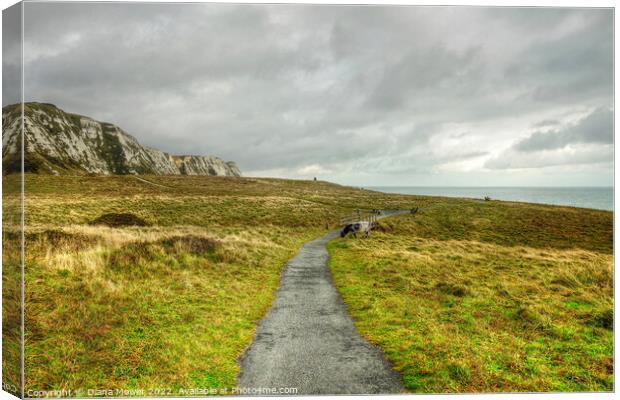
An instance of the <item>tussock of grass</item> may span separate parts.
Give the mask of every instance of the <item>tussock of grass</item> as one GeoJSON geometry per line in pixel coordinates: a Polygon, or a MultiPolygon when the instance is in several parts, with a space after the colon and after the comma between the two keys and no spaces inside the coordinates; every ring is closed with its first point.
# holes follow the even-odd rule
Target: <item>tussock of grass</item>
{"type": "Polygon", "coordinates": [[[606,307],[598,310],[594,310],[588,315],[587,315],[586,319],[592,326],[599,327],[611,330],[613,329],[613,323],[614,317],[613,312],[613,308],[606,307]]]}
{"type": "Polygon", "coordinates": [[[93,220],[90,224],[93,225],[105,225],[111,227],[138,226],[148,226],[152,224],[139,217],[131,213],[106,213],[93,220]]]}
{"type": "Polygon", "coordinates": [[[441,282],[436,284],[436,289],[446,294],[452,295],[458,297],[463,297],[467,293],[467,289],[463,286],[444,282],[441,282]]]}
{"type": "Polygon", "coordinates": [[[490,202],[452,212],[439,208],[422,210],[418,215],[398,217],[380,224],[390,228],[374,232],[371,238],[359,240],[337,239],[329,244],[333,277],[363,336],[381,348],[403,376],[406,387],[415,392],[609,391],[613,389],[613,342],[612,215],[589,210],[563,209],[554,210],[533,205],[515,205],[490,202]],[[489,222],[480,224],[481,217],[489,222]]]}

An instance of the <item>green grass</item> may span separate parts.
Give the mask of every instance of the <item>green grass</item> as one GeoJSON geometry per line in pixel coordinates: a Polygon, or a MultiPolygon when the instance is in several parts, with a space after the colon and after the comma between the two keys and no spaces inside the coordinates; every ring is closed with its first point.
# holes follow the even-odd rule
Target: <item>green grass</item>
{"type": "MultiPolygon", "coordinates": [[[[114,228],[84,228],[82,235],[92,237],[96,245],[83,249],[71,249],[66,245],[62,254],[51,255],[40,261],[34,260],[26,265],[27,302],[26,307],[26,382],[29,389],[89,388],[154,388],[162,385],[175,389],[193,387],[233,387],[238,370],[236,358],[250,342],[254,332],[254,321],[261,318],[269,306],[278,283],[280,269],[302,242],[320,234],[315,230],[300,232],[284,228],[231,230],[224,232],[191,228],[176,228],[161,232],[143,228],[124,228],[125,240],[115,245],[114,228]]],[[[43,237],[30,243],[30,251],[51,247],[43,237]]],[[[76,236],[81,229],[76,227],[62,230],[76,236]]]]}
{"type": "MultiPolygon", "coordinates": [[[[335,281],[365,337],[382,347],[412,391],[610,390],[612,377],[611,213],[561,207],[384,194],[321,182],[267,179],[187,176],[144,176],[146,183],[132,176],[55,176],[27,174],[26,179],[26,311],[25,390],[78,389],[131,389],[172,388],[158,395],[178,395],[178,389],[233,387],[239,370],[237,359],[252,341],[256,322],[264,316],[273,300],[283,266],[305,242],[336,228],[339,220],[356,208],[421,208],[419,215],[382,221],[382,232],[374,232],[370,239],[336,240],[330,244],[335,281]]],[[[3,266],[4,372],[6,381],[18,383],[19,339],[19,292],[14,284],[19,278],[19,176],[3,176],[4,255],[3,266]]]]}
{"type": "MultiPolygon", "coordinates": [[[[323,234],[354,207],[373,207],[376,202],[411,204],[411,198],[395,198],[326,183],[263,179],[208,177],[143,177],[147,183],[130,176],[95,177],[91,176],[49,176],[28,174],[26,178],[26,311],[25,390],[94,389],[133,389],[172,388],[171,396],[179,394],[178,389],[234,387],[239,370],[237,359],[251,342],[257,321],[263,317],[273,301],[283,267],[303,243],[323,234]]],[[[17,215],[19,210],[18,175],[3,178],[5,198],[3,211],[17,215]]],[[[3,226],[5,236],[18,238],[18,220],[3,226]]],[[[5,320],[18,321],[17,304],[4,309],[5,320]]],[[[14,363],[19,360],[8,353],[12,346],[5,346],[5,361],[14,363]]],[[[4,342],[19,349],[18,336],[4,342]]],[[[5,363],[5,372],[12,367],[5,363]]]]}
{"type": "Polygon", "coordinates": [[[19,229],[21,218],[20,196],[19,192],[20,184],[19,180],[13,179],[3,181],[3,203],[2,216],[3,220],[2,245],[2,350],[3,388],[16,396],[20,396],[21,380],[21,318],[20,314],[21,300],[21,233],[19,229]]]}
{"type": "Polygon", "coordinates": [[[462,203],[428,207],[415,216],[402,216],[381,222],[381,227],[368,239],[337,239],[329,244],[333,277],[362,335],[381,348],[402,376],[407,390],[423,393],[581,391],[613,391],[613,272],[612,212],[498,202],[462,203]]]}

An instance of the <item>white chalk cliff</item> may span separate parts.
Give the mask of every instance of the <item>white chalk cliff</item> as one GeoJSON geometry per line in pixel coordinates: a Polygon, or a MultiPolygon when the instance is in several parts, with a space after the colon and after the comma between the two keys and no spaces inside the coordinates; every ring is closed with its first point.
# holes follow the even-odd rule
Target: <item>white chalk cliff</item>
{"type": "MultiPolygon", "coordinates": [[[[25,103],[24,108],[25,153],[24,162],[26,172],[59,174],[80,173],[88,173],[108,175],[119,174],[191,175],[241,176],[241,172],[234,162],[226,162],[215,156],[173,156],[159,150],[143,146],[132,136],[113,124],[96,121],[90,118],[65,112],[53,105],[42,103],[25,103]]],[[[20,141],[21,109],[20,105],[11,105],[3,108],[2,122],[3,126],[3,173],[17,172],[21,169],[20,152],[21,145],[20,141]]]]}

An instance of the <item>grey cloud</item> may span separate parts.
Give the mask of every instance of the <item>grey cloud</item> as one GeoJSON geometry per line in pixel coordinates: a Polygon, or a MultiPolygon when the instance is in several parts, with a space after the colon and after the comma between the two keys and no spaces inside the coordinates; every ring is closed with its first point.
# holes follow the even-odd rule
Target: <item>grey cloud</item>
{"type": "Polygon", "coordinates": [[[613,160],[613,112],[605,108],[598,108],[575,123],[561,128],[544,131],[536,131],[528,137],[517,142],[498,156],[486,161],[485,167],[491,169],[539,168],[553,166],[593,164],[611,164],[613,160]]]}
{"type": "Polygon", "coordinates": [[[536,128],[550,127],[560,125],[560,121],[555,119],[547,119],[534,123],[532,126],[536,128]]]}
{"type": "Polygon", "coordinates": [[[562,103],[580,100],[590,97],[599,97],[609,101],[613,95],[613,54],[611,50],[613,46],[613,14],[607,10],[599,9],[580,16],[597,29],[579,29],[556,38],[538,41],[520,53],[506,72],[506,78],[526,83],[532,88],[527,95],[536,103],[562,103]]]}
{"type": "Polygon", "coordinates": [[[591,147],[583,148],[577,151],[552,151],[530,152],[520,152],[510,149],[503,153],[500,157],[492,158],[485,163],[485,167],[491,169],[532,169],[561,166],[567,166],[596,165],[603,164],[611,167],[613,156],[613,147],[609,145],[601,145],[591,147]]]}
{"type": "Polygon", "coordinates": [[[477,53],[475,49],[470,49],[461,54],[451,52],[439,45],[429,49],[412,51],[385,70],[379,83],[368,100],[371,105],[382,109],[399,109],[411,98],[418,96],[423,96],[430,90],[444,87],[449,87],[451,91],[457,91],[463,86],[469,89],[477,69],[475,65],[477,53]]]}
{"type": "Polygon", "coordinates": [[[598,108],[575,124],[562,129],[547,131],[537,131],[527,138],[518,142],[514,147],[517,151],[528,152],[562,148],[570,144],[581,143],[598,143],[609,144],[613,143],[613,113],[610,109],[598,108]]]}
{"type": "Polygon", "coordinates": [[[3,84],[2,97],[3,105],[20,102],[22,97],[21,88],[22,64],[21,57],[22,35],[22,13],[21,2],[3,11],[2,40],[3,55],[2,68],[2,86],[3,84]]]}
{"type": "Polygon", "coordinates": [[[572,14],[573,10],[569,8],[551,7],[541,7],[536,12],[532,12],[531,8],[522,7],[512,9],[510,13],[495,13],[493,9],[487,9],[489,17],[499,19],[508,23],[523,34],[538,32],[543,34],[547,33],[550,25],[556,25],[561,23],[572,14]]]}
{"type": "Polygon", "coordinates": [[[451,158],[452,161],[467,159],[471,158],[475,158],[487,155],[490,153],[487,151],[471,151],[467,152],[461,153],[457,155],[453,155],[451,158]]]}
{"type": "Polygon", "coordinates": [[[530,126],[544,119],[557,119],[561,124],[566,113],[598,107],[609,109],[613,100],[611,91],[613,11],[590,9],[266,5],[126,3],[28,3],[26,7],[26,100],[51,102],[66,110],[118,124],[145,144],[175,153],[211,153],[237,162],[243,171],[292,170],[314,165],[348,173],[337,175],[351,181],[356,174],[426,172],[443,163],[460,159],[449,149],[428,147],[438,135],[466,143],[484,127],[492,126],[482,148],[463,148],[462,158],[489,157],[493,150],[514,140],[511,132],[501,127],[530,126]]]}

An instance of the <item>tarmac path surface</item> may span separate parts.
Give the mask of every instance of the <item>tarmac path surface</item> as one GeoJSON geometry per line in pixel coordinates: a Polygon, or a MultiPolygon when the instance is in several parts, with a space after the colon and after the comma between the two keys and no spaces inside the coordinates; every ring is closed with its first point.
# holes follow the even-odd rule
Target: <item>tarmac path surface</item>
{"type": "MultiPolygon", "coordinates": [[[[328,255],[326,243],[337,236],[339,232],[330,232],[319,239],[306,243],[286,266],[271,310],[258,325],[254,341],[240,359],[241,372],[238,377],[238,388],[254,389],[261,388],[296,388],[296,394],[395,394],[403,392],[401,376],[395,373],[380,350],[366,342],[357,331],[345,305],[333,283],[328,265],[328,255]]],[[[407,213],[407,211],[385,211],[381,217],[407,213]]]]}

